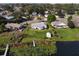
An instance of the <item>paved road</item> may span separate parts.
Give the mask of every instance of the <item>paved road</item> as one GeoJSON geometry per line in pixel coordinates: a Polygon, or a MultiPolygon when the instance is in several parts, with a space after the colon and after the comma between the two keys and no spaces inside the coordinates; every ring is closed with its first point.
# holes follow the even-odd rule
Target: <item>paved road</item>
{"type": "Polygon", "coordinates": [[[34,20],[28,21],[26,22],[29,24],[38,22],[42,21],[37,19],[37,18],[32,19],[34,20]]]}

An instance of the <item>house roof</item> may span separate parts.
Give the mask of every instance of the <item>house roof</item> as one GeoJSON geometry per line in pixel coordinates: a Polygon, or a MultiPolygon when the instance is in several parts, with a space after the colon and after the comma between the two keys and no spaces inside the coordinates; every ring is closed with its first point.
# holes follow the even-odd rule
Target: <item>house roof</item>
{"type": "Polygon", "coordinates": [[[9,19],[13,19],[15,17],[13,16],[9,16],[5,15],[7,16],[2,16],[5,18],[9,20],[9,19]]]}
{"type": "Polygon", "coordinates": [[[52,22],[51,25],[59,26],[63,25],[67,25],[62,22],[57,20],[57,21],[52,22]]]}
{"type": "Polygon", "coordinates": [[[9,20],[9,19],[13,19],[15,17],[13,16],[8,16],[12,14],[12,13],[6,10],[1,12],[0,11],[0,16],[5,18],[9,20]],[[6,14],[5,15],[5,13],[6,13],[6,14]]]}
{"type": "Polygon", "coordinates": [[[77,17],[73,18],[73,22],[77,28],[78,26],[79,28],[79,16],[75,16],[77,17]]]}
{"type": "Polygon", "coordinates": [[[45,13],[48,13],[48,11],[45,11],[45,13]]]}
{"type": "Polygon", "coordinates": [[[41,28],[41,29],[45,27],[46,28],[47,27],[45,23],[43,22],[39,22],[41,23],[35,23],[31,24],[32,29],[33,27],[37,27],[41,28]]]}
{"type": "Polygon", "coordinates": [[[7,28],[12,27],[16,27],[18,28],[22,25],[15,23],[8,23],[4,26],[7,28]]]}

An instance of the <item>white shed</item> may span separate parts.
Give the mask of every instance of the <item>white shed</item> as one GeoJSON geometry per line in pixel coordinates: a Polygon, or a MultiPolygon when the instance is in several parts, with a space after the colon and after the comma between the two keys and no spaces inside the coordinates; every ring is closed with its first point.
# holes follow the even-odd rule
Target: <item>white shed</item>
{"type": "Polygon", "coordinates": [[[47,38],[51,38],[52,36],[50,32],[47,32],[46,35],[47,38]]]}

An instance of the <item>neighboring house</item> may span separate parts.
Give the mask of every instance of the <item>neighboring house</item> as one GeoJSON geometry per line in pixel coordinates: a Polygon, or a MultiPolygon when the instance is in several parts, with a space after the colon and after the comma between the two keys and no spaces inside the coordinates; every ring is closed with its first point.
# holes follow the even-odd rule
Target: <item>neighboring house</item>
{"type": "Polygon", "coordinates": [[[0,7],[0,12],[4,10],[4,9],[0,7]]]}
{"type": "Polygon", "coordinates": [[[10,15],[13,13],[6,10],[1,12],[0,11],[0,16],[8,20],[9,20],[14,18],[15,17],[10,15]]]}
{"type": "Polygon", "coordinates": [[[43,22],[39,22],[41,23],[35,23],[31,24],[31,28],[33,29],[37,29],[41,30],[47,28],[47,25],[43,22]]]}
{"type": "Polygon", "coordinates": [[[15,23],[8,23],[4,26],[8,29],[11,30],[22,30],[23,26],[23,25],[15,23]]]}
{"type": "Polygon", "coordinates": [[[72,20],[75,26],[75,27],[79,27],[79,16],[77,16],[73,17],[73,20],[72,20]]]}
{"type": "Polygon", "coordinates": [[[48,15],[48,11],[45,11],[45,13],[44,17],[46,17],[47,19],[48,15]]]}
{"type": "Polygon", "coordinates": [[[36,16],[37,14],[37,12],[32,12],[32,16],[36,16]]]}
{"type": "Polygon", "coordinates": [[[45,14],[48,14],[48,11],[45,11],[45,14]]]}
{"type": "Polygon", "coordinates": [[[47,21],[48,15],[49,14],[45,14],[43,20],[46,21],[47,21]]]}
{"type": "Polygon", "coordinates": [[[27,20],[26,18],[22,17],[20,18],[18,18],[17,21],[21,23],[24,22],[28,21],[27,20]]]}
{"type": "Polygon", "coordinates": [[[6,16],[2,16],[8,20],[10,20],[14,18],[14,16],[10,16],[4,15],[6,16]]]}
{"type": "Polygon", "coordinates": [[[43,16],[47,18],[48,16],[48,14],[46,14],[43,16]]]}
{"type": "Polygon", "coordinates": [[[42,13],[41,15],[39,12],[38,17],[42,17],[42,13]]]}
{"type": "Polygon", "coordinates": [[[29,15],[29,12],[27,11],[23,13],[26,15],[29,15]]]}
{"type": "Polygon", "coordinates": [[[23,22],[21,23],[20,24],[24,25],[28,23],[26,22],[23,22]]]}
{"type": "Polygon", "coordinates": [[[64,23],[58,20],[57,20],[53,22],[52,21],[51,25],[56,28],[68,28],[68,26],[64,23]]]}
{"type": "Polygon", "coordinates": [[[3,15],[1,16],[7,15],[8,15],[8,16],[12,14],[12,12],[5,10],[0,12],[0,16],[3,15]]]}
{"type": "Polygon", "coordinates": [[[14,8],[14,12],[21,12],[21,8],[23,7],[18,6],[14,6],[13,10],[14,8]]]}
{"type": "Polygon", "coordinates": [[[46,21],[47,21],[47,18],[45,17],[41,20],[46,21]]]}

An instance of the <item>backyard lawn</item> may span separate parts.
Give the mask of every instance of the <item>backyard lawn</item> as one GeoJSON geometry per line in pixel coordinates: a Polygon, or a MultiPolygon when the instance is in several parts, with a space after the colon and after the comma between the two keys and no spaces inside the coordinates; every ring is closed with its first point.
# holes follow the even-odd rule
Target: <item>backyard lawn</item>
{"type": "Polygon", "coordinates": [[[32,56],[43,56],[43,55],[46,56],[46,55],[52,55],[56,53],[56,47],[55,44],[56,43],[55,40],[53,40],[53,37],[51,39],[48,39],[46,38],[46,33],[49,32],[53,33],[53,31],[51,29],[45,29],[45,30],[33,30],[33,29],[28,29],[26,28],[23,32],[25,34],[25,37],[22,39],[22,43],[28,43],[31,44],[30,46],[27,46],[27,44],[25,46],[13,47],[10,50],[11,52],[14,53],[14,55],[21,56],[23,55],[29,56],[30,55],[31,56],[32,55],[32,56]],[[36,47],[33,47],[33,45],[31,43],[33,40],[35,40],[36,47]],[[47,40],[46,39],[47,39],[47,40]],[[25,53],[26,52],[26,53],[25,53]]]}
{"type": "MultiPolygon", "coordinates": [[[[56,53],[56,46],[55,45],[51,46],[53,45],[49,46],[43,45],[45,46],[41,46],[31,47],[26,48],[28,47],[24,47],[20,48],[22,47],[15,48],[11,48],[10,50],[13,54],[14,52],[14,55],[21,56],[45,56],[52,55],[56,53]]],[[[40,45],[41,45],[41,44],[40,43],[40,45]]]]}
{"type": "Polygon", "coordinates": [[[8,43],[9,43],[11,37],[11,33],[5,32],[7,33],[4,33],[0,34],[0,45],[2,44],[6,44],[5,45],[8,43]]]}
{"type": "Polygon", "coordinates": [[[29,42],[33,40],[42,40],[46,39],[46,33],[49,32],[53,33],[54,32],[50,29],[41,30],[37,30],[29,29],[30,30],[25,29],[24,32],[24,34],[26,34],[25,38],[22,39],[22,42],[29,42]]]}
{"type": "Polygon", "coordinates": [[[79,41],[79,29],[77,28],[73,29],[67,28],[69,29],[57,29],[57,31],[60,37],[61,38],[56,40],[60,41],[79,41]]]}

